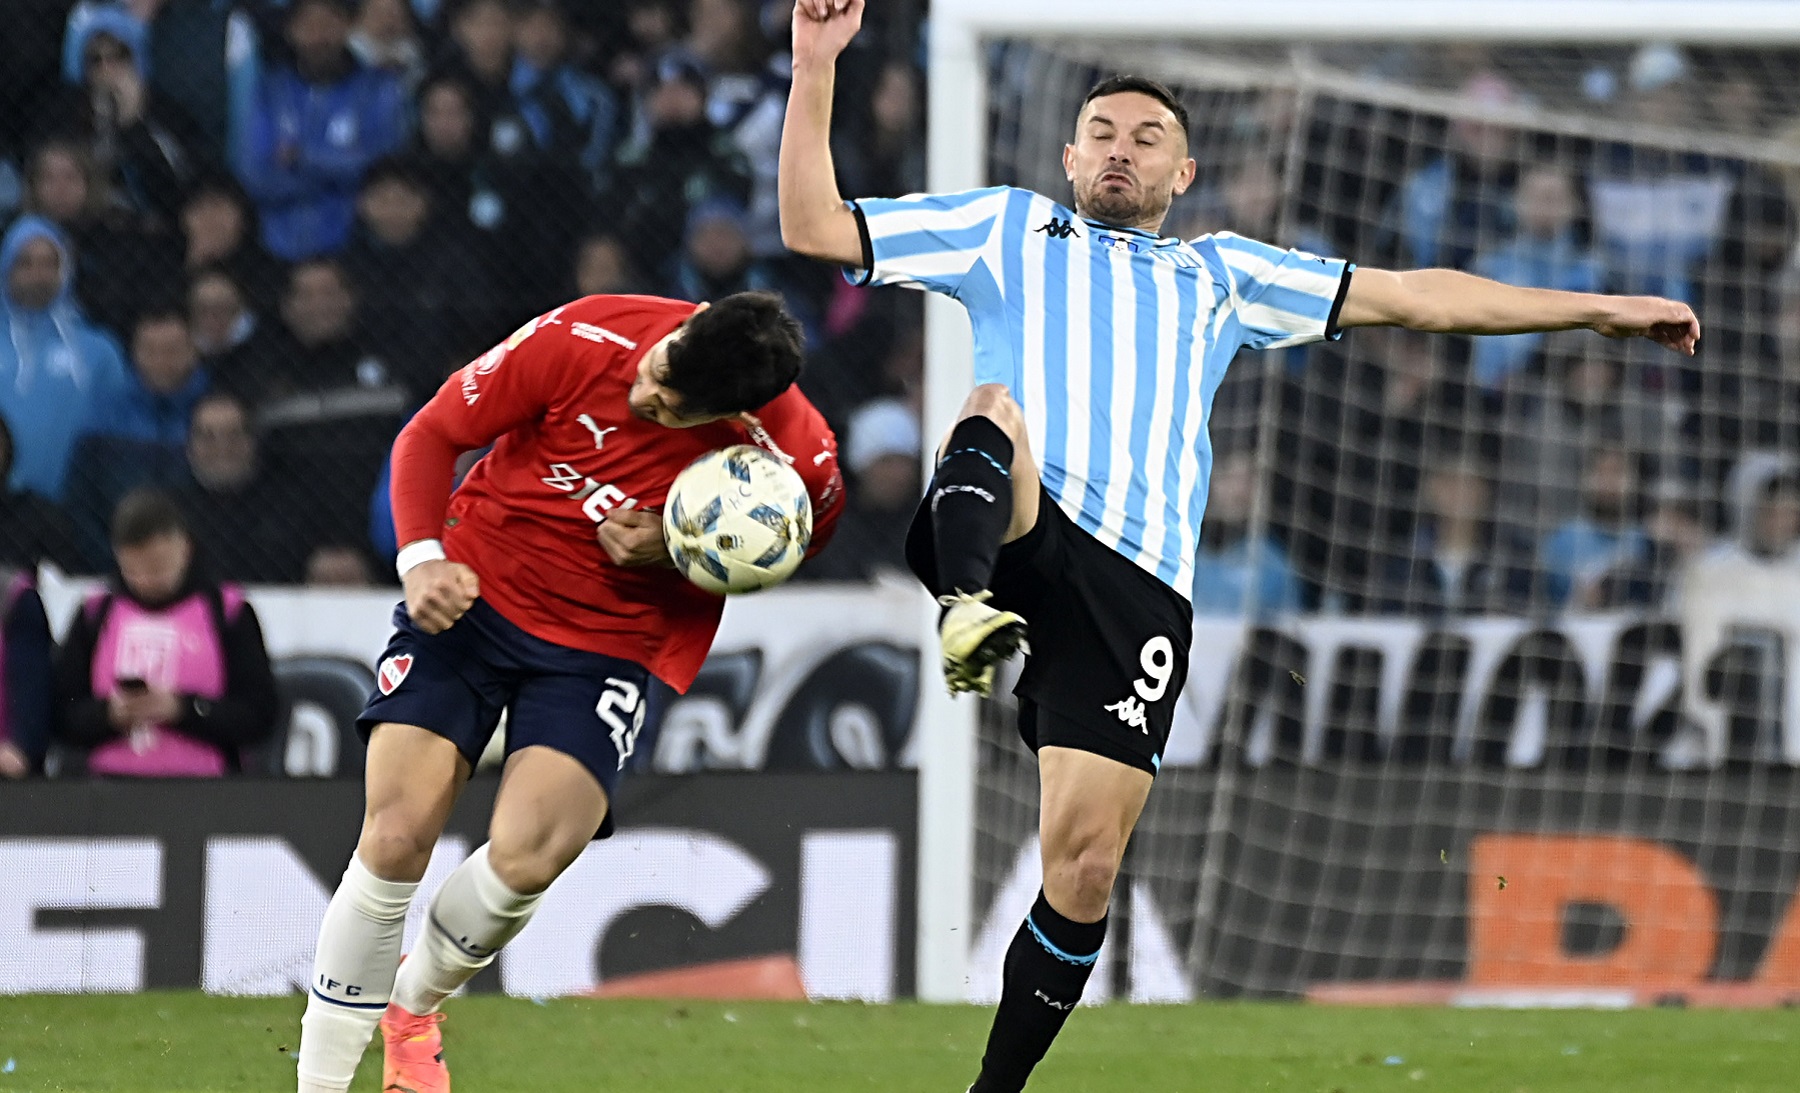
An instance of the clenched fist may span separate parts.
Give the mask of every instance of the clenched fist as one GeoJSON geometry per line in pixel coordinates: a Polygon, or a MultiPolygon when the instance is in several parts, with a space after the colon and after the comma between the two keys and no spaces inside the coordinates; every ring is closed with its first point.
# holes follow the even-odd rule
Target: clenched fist
{"type": "Polygon", "coordinates": [[[439,633],[449,628],[467,612],[479,595],[479,581],[473,569],[461,563],[440,559],[423,562],[407,571],[403,579],[407,610],[415,625],[428,634],[439,633]]]}

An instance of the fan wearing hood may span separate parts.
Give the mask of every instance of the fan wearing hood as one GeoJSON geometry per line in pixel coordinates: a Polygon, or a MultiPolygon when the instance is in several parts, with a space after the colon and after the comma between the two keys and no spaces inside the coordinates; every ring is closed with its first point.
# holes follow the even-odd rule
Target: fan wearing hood
{"type": "Polygon", "coordinates": [[[204,137],[182,109],[156,92],[150,80],[149,37],[143,24],[121,8],[97,7],[88,11],[85,18],[71,24],[64,57],[65,88],[41,121],[45,133],[80,139],[103,169],[117,192],[135,212],[147,214],[166,227],[175,223],[183,191],[197,176],[204,137]]]}
{"type": "Polygon", "coordinates": [[[74,265],[68,244],[59,230],[41,217],[27,216],[17,220],[0,241],[0,412],[12,429],[15,445],[12,485],[58,500],[62,495],[71,450],[77,438],[92,425],[96,409],[124,384],[125,367],[117,344],[83,315],[72,298],[74,265]]]}

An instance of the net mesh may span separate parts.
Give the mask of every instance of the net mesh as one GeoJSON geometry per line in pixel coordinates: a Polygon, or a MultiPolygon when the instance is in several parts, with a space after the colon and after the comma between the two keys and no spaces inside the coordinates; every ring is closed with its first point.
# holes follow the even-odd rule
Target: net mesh
{"type": "MultiPolygon", "coordinates": [[[[1706,325],[1702,354],[1691,359],[1586,333],[1475,339],[1365,328],[1335,343],[1238,358],[1211,416],[1216,464],[1196,587],[1196,653],[1179,723],[1119,887],[1113,967],[1089,992],[1163,1001],[1210,994],[1322,994],[1375,981],[1417,991],[1610,991],[1609,1000],[1737,982],[1779,993],[1797,986],[1783,919],[1800,865],[1792,802],[1800,526],[1794,459],[1800,439],[1800,296],[1795,279],[1796,55],[1792,50],[1637,47],[1312,46],[1172,40],[1152,46],[1040,39],[991,45],[988,179],[1068,199],[1059,156],[1086,89],[1103,76],[1134,71],[1168,81],[1190,111],[1197,179],[1173,207],[1165,234],[1231,231],[1380,268],[1448,266],[1535,287],[1666,295],[1691,302],[1706,325]]],[[[974,995],[992,996],[1005,943],[1036,889],[1036,777],[1003,701],[982,716],[974,995]]]]}

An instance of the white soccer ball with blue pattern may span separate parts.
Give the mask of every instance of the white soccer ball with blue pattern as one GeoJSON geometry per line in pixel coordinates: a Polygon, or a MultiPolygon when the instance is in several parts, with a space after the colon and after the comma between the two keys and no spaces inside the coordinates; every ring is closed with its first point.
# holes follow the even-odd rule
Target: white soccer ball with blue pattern
{"type": "Polygon", "coordinates": [[[696,586],[719,595],[739,594],[771,587],[790,577],[806,554],[812,533],[812,505],[803,481],[781,458],[757,446],[739,445],[709,453],[688,465],[673,482],[662,514],[668,550],[678,570],[696,586]]]}

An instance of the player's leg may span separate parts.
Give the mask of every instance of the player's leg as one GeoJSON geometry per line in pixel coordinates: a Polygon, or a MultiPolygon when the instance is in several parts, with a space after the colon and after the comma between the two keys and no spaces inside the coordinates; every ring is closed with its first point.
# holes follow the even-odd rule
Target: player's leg
{"type": "Polygon", "coordinates": [[[604,788],[579,760],[548,747],[528,746],[509,757],[489,828],[489,838],[445,880],[429,907],[427,926],[403,968],[395,988],[395,1004],[417,1017],[435,1014],[442,1003],[494,959],[500,949],[524,928],[551,882],[577,858],[604,821],[609,803],[604,788]]]}
{"type": "Polygon", "coordinates": [[[550,884],[574,861],[598,832],[605,834],[611,793],[643,723],[650,676],[642,666],[604,656],[563,648],[519,632],[511,636],[517,662],[528,669],[512,702],[508,733],[509,756],[490,827],[490,839],[446,879],[430,907],[427,927],[403,969],[395,992],[398,1005],[416,1015],[428,1015],[487,964],[525,926],[550,884]]]}
{"type": "Polygon", "coordinates": [[[958,419],[943,444],[926,500],[935,564],[932,592],[947,608],[940,626],[943,667],[950,689],[989,693],[994,665],[1008,658],[1022,644],[1026,626],[1018,614],[989,607],[985,602],[1002,545],[1025,536],[1037,522],[1041,488],[1021,409],[1003,385],[989,384],[977,387],[963,405],[958,419]]]}
{"type": "Polygon", "coordinates": [[[435,845],[470,769],[454,741],[412,725],[383,723],[372,731],[365,767],[366,803],[362,832],[356,850],[322,920],[315,958],[313,981],[303,1019],[298,1068],[300,1093],[337,1093],[348,1088],[357,1064],[390,1000],[407,912],[435,845]]]}
{"type": "Polygon", "coordinates": [[[1044,884],[1033,907],[1011,943],[1004,962],[1002,994],[973,1093],[1015,1093],[1023,1088],[1032,1068],[1041,1060],[1082,994],[1105,937],[1109,899],[1128,839],[1142,811],[1153,779],[1150,772],[1082,750],[1046,745],[1039,752],[1041,786],[1040,827],[1044,884]]]}

